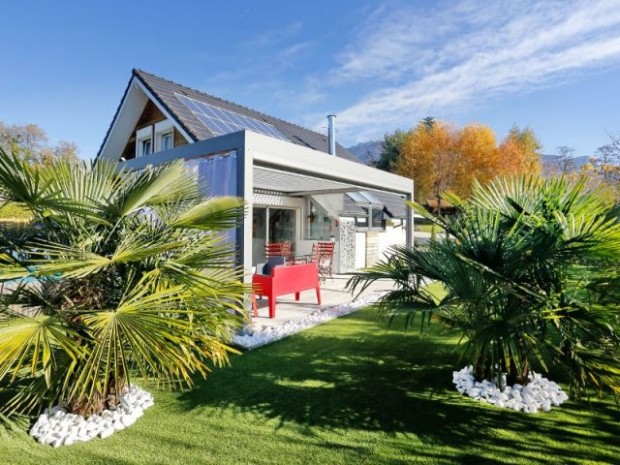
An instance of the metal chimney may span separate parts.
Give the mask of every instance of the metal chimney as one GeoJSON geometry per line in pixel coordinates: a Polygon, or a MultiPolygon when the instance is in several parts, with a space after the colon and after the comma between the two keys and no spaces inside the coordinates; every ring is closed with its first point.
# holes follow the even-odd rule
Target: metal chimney
{"type": "Polygon", "coordinates": [[[327,116],[328,122],[328,150],[331,155],[336,155],[336,150],[335,127],[335,121],[336,115],[331,114],[327,116]]]}

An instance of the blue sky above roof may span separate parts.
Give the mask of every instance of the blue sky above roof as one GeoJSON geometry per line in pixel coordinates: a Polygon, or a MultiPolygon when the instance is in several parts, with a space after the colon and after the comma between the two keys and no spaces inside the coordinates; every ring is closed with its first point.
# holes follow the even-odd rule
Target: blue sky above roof
{"type": "Polygon", "coordinates": [[[461,124],[472,121],[489,124],[501,138],[513,124],[532,127],[540,137],[546,153],[553,153],[558,145],[574,146],[578,155],[587,155],[608,141],[606,132],[620,132],[620,1],[510,1],[488,2],[477,0],[425,2],[389,1],[354,2],[343,0],[306,2],[241,0],[222,2],[97,2],[9,2],[3,5],[3,70],[0,74],[0,120],[12,124],[38,123],[54,141],[62,138],[78,142],[83,158],[95,156],[134,67],[324,133],[327,114],[337,113],[338,141],[346,146],[374,138],[398,128],[407,129],[427,115],[461,124]]]}

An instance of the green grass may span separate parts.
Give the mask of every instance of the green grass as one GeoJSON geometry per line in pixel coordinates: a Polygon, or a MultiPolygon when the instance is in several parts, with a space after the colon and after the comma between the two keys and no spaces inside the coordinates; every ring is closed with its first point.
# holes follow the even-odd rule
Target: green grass
{"type": "MultiPolygon", "coordinates": [[[[431,233],[433,229],[433,225],[431,224],[420,224],[415,226],[415,229],[422,232],[431,233]]],[[[435,232],[436,234],[443,233],[444,229],[438,226],[435,226],[435,232]]]]}
{"type": "Polygon", "coordinates": [[[155,391],[156,403],[135,425],[108,438],[56,449],[37,444],[23,432],[5,431],[0,439],[0,461],[4,464],[304,464],[551,464],[617,464],[620,454],[620,408],[610,399],[579,403],[570,401],[549,413],[530,415],[495,408],[459,395],[451,384],[451,372],[460,366],[453,351],[457,339],[449,335],[420,337],[416,330],[406,334],[394,327],[388,331],[370,310],[363,310],[277,343],[234,358],[231,367],[216,370],[209,379],[190,392],[174,393],[155,391]]]}
{"type": "Polygon", "coordinates": [[[0,205],[0,221],[5,220],[18,220],[27,221],[32,219],[32,213],[25,207],[21,205],[14,202],[2,202],[0,205]]]}
{"type": "Polygon", "coordinates": [[[29,209],[17,203],[13,202],[0,202],[0,221],[10,221],[8,220],[17,221],[28,221],[32,219],[32,214],[29,209]]]}

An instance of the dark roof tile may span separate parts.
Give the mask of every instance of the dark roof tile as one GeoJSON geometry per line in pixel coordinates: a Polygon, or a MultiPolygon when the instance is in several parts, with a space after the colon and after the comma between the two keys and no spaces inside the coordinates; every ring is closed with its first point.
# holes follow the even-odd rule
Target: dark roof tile
{"type": "MultiPolygon", "coordinates": [[[[328,145],[327,136],[271,116],[173,82],[140,70],[134,69],[133,74],[141,81],[178,121],[195,141],[204,140],[214,136],[175,95],[180,94],[199,101],[252,118],[259,120],[272,125],[282,133],[292,143],[328,153],[328,145]]],[[[341,145],[337,144],[337,156],[354,161],[359,162],[357,158],[341,145]]]]}

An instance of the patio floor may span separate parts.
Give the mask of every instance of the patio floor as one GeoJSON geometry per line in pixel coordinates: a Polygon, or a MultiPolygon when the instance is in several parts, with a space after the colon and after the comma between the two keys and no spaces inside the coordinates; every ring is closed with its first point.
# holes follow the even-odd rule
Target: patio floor
{"type": "MultiPolygon", "coordinates": [[[[268,302],[267,298],[257,299],[258,307],[258,317],[253,317],[251,329],[260,330],[266,327],[277,328],[289,323],[300,320],[318,310],[352,302],[355,298],[350,292],[345,290],[345,285],[350,276],[346,275],[334,275],[333,279],[327,279],[321,283],[321,305],[317,304],[316,294],[314,290],[305,291],[301,293],[299,301],[295,301],[295,296],[292,294],[277,298],[276,315],[272,320],[268,316],[268,302]]],[[[371,294],[389,291],[393,288],[393,283],[388,280],[375,282],[361,294],[360,299],[371,294]]]]}

